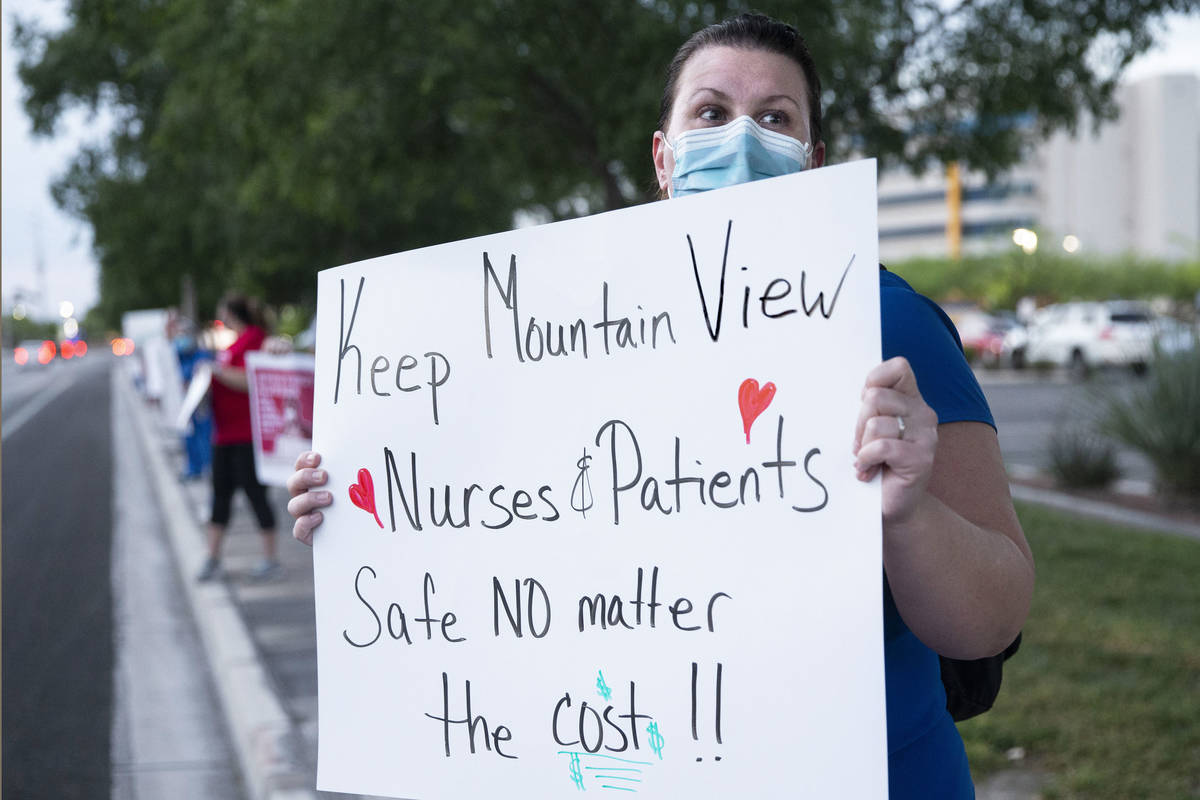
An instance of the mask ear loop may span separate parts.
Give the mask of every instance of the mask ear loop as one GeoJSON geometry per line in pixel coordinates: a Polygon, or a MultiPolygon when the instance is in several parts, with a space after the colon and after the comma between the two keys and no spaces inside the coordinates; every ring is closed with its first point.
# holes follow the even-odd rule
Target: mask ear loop
{"type": "Polygon", "coordinates": [[[813,149],[812,145],[804,141],[800,142],[802,148],[803,154],[802,166],[801,171],[806,171],[810,169],[810,162],[813,149]]]}

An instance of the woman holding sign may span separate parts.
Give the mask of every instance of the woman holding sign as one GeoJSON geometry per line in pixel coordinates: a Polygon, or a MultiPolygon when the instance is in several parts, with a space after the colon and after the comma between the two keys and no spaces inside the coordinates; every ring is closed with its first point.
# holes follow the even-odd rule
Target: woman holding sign
{"type": "MultiPolygon", "coordinates": [[[[884,615],[890,795],[894,798],[970,798],[974,793],[963,745],[948,710],[937,658],[976,659],[1001,653],[1017,635],[1028,613],[1034,580],[1033,560],[1011,502],[993,421],[985,399],[965,360],[953,325],[941,310],[893,274],[880,270],[884,362],[867,374],[853,444],[858,479],[868,482],[881,474],[886,587],[884,615]]],[[[661,196],[674,197],[822,166],[826,157],[821,128],[820,82],[806,45],[794,28],[761,15],[744,15],[700,30],[681,47],[669,67],[658,127],[652,138],[652,156],[661,196]]],[[[295,537],[308,545],[332,494],[319,488],[328,480],[316,453],[302,455],[289,485],[295,537]]]]}
{"type": "Polygon", "coordinates": [[[276,557],[275,518],[264,487],[257,478],[252,441],[251,414],[245,360],[246,353],[262,348],[266,336],[254,305],[242,295],[230,294],[223,298],[218,307],[218,315],[222,323],[238,336],[227,349],[219,352],[213,370],[212,402],[214,426],[212,476],[212,510],[207,532],[208,556],[198,576],[199,581],[212,580],[221,576],[221,552],[226,530],[230,520],[233,494],[238,487],[242,489],[250,503],[259,525],[264,557],[251,571],[251,578],[262,579],[277,577],[283,571],[276,557]]]}

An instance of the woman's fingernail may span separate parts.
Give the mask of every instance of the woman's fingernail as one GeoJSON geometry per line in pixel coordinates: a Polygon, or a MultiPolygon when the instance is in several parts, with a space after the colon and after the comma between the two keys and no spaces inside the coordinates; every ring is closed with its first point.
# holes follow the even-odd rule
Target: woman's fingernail
{"type": "Polygon", "coordinates": [[[313,475],[313,480],[319,482],[324,482],[327,476],[325,470],[314,470],[313,475]]]}

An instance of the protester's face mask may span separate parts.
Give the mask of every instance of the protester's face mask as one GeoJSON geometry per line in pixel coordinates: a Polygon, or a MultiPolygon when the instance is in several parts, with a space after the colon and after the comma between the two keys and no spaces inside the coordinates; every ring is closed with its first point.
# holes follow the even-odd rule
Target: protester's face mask
{"type": "Polygon", "coordinates": [[[670,182],[671,198],[801,171],[807,168],[812,147],[806,143],[780,133],[763,129],[748,116],[741,116],[722,126],[688,130],[678,135],[673,143],[666,141],[666,146],[672,151],[675,163],[670,182]]]}

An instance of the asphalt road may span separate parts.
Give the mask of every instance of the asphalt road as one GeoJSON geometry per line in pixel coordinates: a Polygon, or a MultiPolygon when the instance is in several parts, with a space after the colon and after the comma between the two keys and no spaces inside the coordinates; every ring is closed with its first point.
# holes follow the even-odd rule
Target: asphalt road
{"type": "Polygon", "coordinates": [[[20,374],[4,370],[2,510],[2,712],[3,793],[5,797],[94,798],[110,786],[110,730],[112,721],[114,642],[110,572],[112,507],[109,361],[98,357],[20,374]]]}

